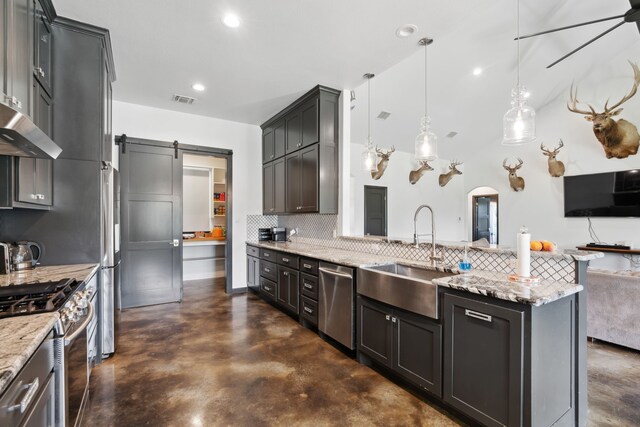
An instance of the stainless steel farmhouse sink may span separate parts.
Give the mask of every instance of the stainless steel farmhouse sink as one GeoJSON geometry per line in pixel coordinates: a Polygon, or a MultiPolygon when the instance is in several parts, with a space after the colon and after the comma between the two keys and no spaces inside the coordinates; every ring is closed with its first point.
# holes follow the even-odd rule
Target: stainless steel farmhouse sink
{"type": "Polygon", "coordinates": [[[358,271],[357,293],[375,300],[403,309],[436,319],[438,318],[438,299],[437,284],[431,283],[433,279],[450,276],[454,274],[394,263],[380,265],[360,267],[358,271]]]}

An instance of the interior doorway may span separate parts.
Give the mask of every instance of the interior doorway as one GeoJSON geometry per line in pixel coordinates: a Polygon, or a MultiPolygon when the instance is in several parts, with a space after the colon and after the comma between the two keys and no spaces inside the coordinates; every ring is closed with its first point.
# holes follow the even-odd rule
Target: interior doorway
{"type": "Polygon", "coordinates": [[[364,185],[364,234],[374,236],[387,236],[387,187],[373,186],[364,185]]]}
{"type": "Polygon", "coordinates": [[[474,241],[482,239],[486,239],[491,244],[498,244],[499,239],[498,232],[498,194],[488,194],[486,195],[472,195],[472,240],[474,241]]]}
{"type": "Polygon", "coordinates": [[[226,277],[226,252],[225,247],[227,243],[227,209],[228,197],[226,176],[227,172],[227,158],[210,154],[200,154],[184,153],[183,158],[183,260],[183,281],[221,279],[226,277]]]}

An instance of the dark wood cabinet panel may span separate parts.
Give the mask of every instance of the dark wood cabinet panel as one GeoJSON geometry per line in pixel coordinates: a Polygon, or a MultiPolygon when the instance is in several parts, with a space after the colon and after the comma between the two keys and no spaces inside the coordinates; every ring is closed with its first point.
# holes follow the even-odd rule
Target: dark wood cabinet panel
{"type": "Polygon", "coordinates": [[[37,199],[35,185],[36,163],[36,159],[34,158],[18,157],[20,158],[16,158],[16,201],[26,203],[35,203],[37,199]]]}
{"type": "Polygon", "coordinates": [[[273,206],[274,210],[273,213],[277,214],[286,212],[286,179],[285,158],[283,157],[272,162],[273,166],[273,206]]]}
{"type": "Polygon", "coordinates": [[[319,98],[313,98],[303,105],[300,110],[301,120],[302,137],[301,141],[302,147],[308,146],[319,142],[319,113],[318,108],[319,98]]]}
{"type": "Polygon", "coordinates": [[[488,426],[522,425],[523,373],[524,366],[522,349],[524,338],[524,312],[449,294],[444,295],[444,400],[455,408],[488,426]]]}
{"type": "Polygon", "coordinates": [[[300,194],[299,199],[300,207],[299,212],[318,212],[318,198],[319,190],[318,186],[319,172],[319,145],[317,144],[299,151],[299,168],[300,194]]]}
{"type": "Polygon", "coordinates": [[[392,359],[392,339],[393,329],[391,321],[392,311],[389,307],[358,296],[357,302],[358,318],[358,351],[363,353],[384,366],[391,367],[392,359]]]}
{"type": "Polygon", "coordinates": [[[270,280],[260,276],[259,282],[260,280],[260,293],[268,299],[274,301],[276,300],[277,288],[278,287],[276,283],[270,280]]]}
{"type": "Polygon", "coordinates": [[[286,180],[286,213],[299,213],[300,209],[300,194],[301,190],[300,173],[300,157],[298,152],[285,156],[286,180]]]}
{"type": "Polygon", "coordinates": [[[274,132],[273,130],[274,138],[274,160],[281,157],[285,154],[286,136],[285,121],[284,119],[274,125],[274,132]]]}
{"type": "Polygon", "coordinates": [[[294,314],[299,314],[299,272],[291,268],[280,266],[278,268],[278,286],[277,301],[282,307],[294,314]]]}
{"type": "Polygon", "coordinates": [[[274,198],[275,194],[274,189],[274,167],[273,163],[268,163],[263,165],[262,183],[263,185],[263,214],[275,214],[275,202],[274,198]]]}
{"type": "Polygon", "coordinates": [[[259,280],[260,276],[259,269],[260,271],[259,264],[259,259],[253,256],[247,255],[247,287],[252,290],[259,290],[259,280]]]}
{"type": "Polygon", "coordinates": [[[52,198],[53,188],[53,161],[49,159],[36,159],[36,164],[35,187],[38,196],[37,203],[41,205],[50,206],[53,204],[52,198]]]}
{"type": "Polygon", "coordinates": [[[306,296],[315,300],[319,299],[318,298],[318,280],[317,276],[310,275],[305,273],[301,273],[301,293],[306,296]]]}
{"type": "Polygon", "coordinates": [[[420,316],[394,310],[392,321],[395,330],[393,335],[394,355],[392,367],[394,371],[418,386],[440,397],[442,393],[441,346],[441,325],[420,316]]]}
{"type": "Polygon", "coordinates": [[[263,163],[269,162],[275,158],[275,150],[274,141],[275,143],[273,128],[270,128],[263,133],[262,154],[263,163]]]}
{"type": "Polygon", "coordinates": [[[31,117],[33,113],[32,106],[32,83],[34,20],[33,0],[6,0],[6,30],[7,39],[5,47],[7,55],[7,60],[6,64],[7,70],[5,91],[9,98],[8,102],[10,106],[25,115],[31,117]]]}
{"type": "Polygon", "coordinates": [[[302,146],[302,136],[301,127],[300,112],[296,110],[285,118],[286,126],[286,155],[298,149],[302,146]]]}
{"type": "Polygon", "coordinates": [[[52,64],[52,38],[51,27],[47,17],[39,1],[34,0],[34,41],[33,50],[34,54],[33,61],[34,59],[33,75],[42,88],[50,95],[52,95],[52,80],[51,76],[52,64]]]}

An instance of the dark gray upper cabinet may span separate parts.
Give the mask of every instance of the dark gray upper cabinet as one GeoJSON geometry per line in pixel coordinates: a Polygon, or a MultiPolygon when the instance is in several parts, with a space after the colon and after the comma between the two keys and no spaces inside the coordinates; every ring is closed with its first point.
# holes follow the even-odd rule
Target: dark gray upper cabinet
{"type": "Polygon", "coordinates": [[[285,212],[285,159],[281,158],[263,165],[263,214],[276,214],[285,212]]]}
{"type": "Polygon", "coordinates": [[[302,134],[301,146],[308,146],[319,142],[319,114],[318,110],[319,98],[313,98],[302,105],[300,110],[302,134]]]}
{"type": "Polygon", "coordinates": [[[6,67],[5,90],[6,98],[1,100],[26,116],[32,117],[32,86],[31,81],[32,77],[33,39],[33,27],[34,21],[33,0],[6,0],[6,54],[6,67]]]}
{"type": "Polygon", "coordinates": [[[262,152],[263,163],[271,162],[275,157],[274,137],[274,133],[273,128],[269,128],[263,132],[262,152]]]}
{"type": "Polygon", "coordinates": [[[52,205],[52,190],[53,186],[52,179],[53,174],[52,167],[52,160],[21,157],[16,157],[16,194],[14,207],[27,207],[36,208],[39,206],[28,206],[31,205],[48,206],[52,205]]]}
{"type": "Polygon", "coordinates": [[[52,38],[50,22],[42,6],[38,0],[34,0],[34,61],[33,74],[44,90],[51,96],[52,94],[52,79],[51,75],[52,65],[52,38]]]}
{"type": "Polygon", "coordinates": [[[297,110],[295,110],[285,118],[286,134],[286,154],[292,153],[302,147],[302,138],[301,127],[300,112],[297,110]]]}
{"type": "Polygon", "coordinates": [[[319,193],[318,182],[319,166],[318,143],[316,145],[303,149],[291,154],[286,157],[286,197],[287,213],[318,212],[318,199],[319,193]]]}
{"type": "MultiPolygon", "coordinates": [[[[269,163],[286,153],[285,162],[286,177],[284,194],[286,209],[282,213],[337,213],[338,179],[338,109],[339,91],[321,86],[317,86],[274,117],[263,124],[263,163],[269,163]],[[284,151],[280,149],[278,141],[284,141],[284,151]],[[284,140],[280,135],[280,128],[283,132],[284,140]]],[[[272,197],[272,193],[263,193],[263,197],[272,197]]],[[[272,205],[267,201],[263,201],[263,206],[272,205]]],[[[269,190],[270,186],[262,184],[265,190],[269,190]]],[[[265,215],[271,211],[264,210],[265,215]]]]}
{"type": "Polygon", "coordinates": [[[59,158],[76,160],[107,161],[111,159],[110,140],[107,148],[104,140],[111,137],[110,122],[110,85],[115,79],[109,34],[108,30],[64,18],[58,18],[52,23],[53,45],[54,50],[52,75],[55,94],[53,128],[57,143],[63,150],[59,158]]]}

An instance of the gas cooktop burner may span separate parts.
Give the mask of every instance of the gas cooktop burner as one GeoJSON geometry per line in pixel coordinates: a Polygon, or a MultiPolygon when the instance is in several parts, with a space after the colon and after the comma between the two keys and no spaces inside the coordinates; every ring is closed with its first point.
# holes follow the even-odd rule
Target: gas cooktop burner
{"type": "Polygon", "coordinates": [[[47,282],[0,287],[0,318],[4,318],[21,315],[42,313],[55,311],[61,309],[77,287],[79,283],[73,279],[64,279],[54,282],[47,282]]]}

